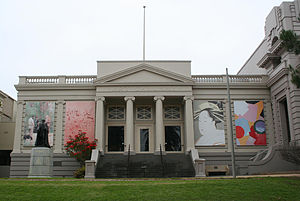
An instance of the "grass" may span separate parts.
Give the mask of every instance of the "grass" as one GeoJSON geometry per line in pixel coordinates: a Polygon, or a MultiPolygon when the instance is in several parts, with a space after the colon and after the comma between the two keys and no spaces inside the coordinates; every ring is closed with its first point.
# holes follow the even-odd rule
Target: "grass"
{"type": "Polygon", "coordinates": [[[194,179],[190,180],[180,179],[139,180],[98,180],[94,181],[84,180],[62,179],[0,179],[0,200],[83,200],[149,200],[153,201],[158,200],[246,200],[300,200],[300,178],[259,178],[237,179],[194,179]]]}

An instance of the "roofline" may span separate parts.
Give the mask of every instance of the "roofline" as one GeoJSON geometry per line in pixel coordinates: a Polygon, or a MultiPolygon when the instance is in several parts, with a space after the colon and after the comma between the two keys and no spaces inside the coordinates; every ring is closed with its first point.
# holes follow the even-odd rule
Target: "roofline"
{"type": "Polygon", "coordinates": [[[97,61],[97,63],[107,63],[122,62],[142,62],[140,63],[145,62],[186,62],[191,63],[191,60],[100,60],[102,61],[97,61]]]}
{"type": "Polygon", "coordinates": [[[240,72],[250,60],[254,55],[257,51],[262,45],[266,40],[267,39],[263,39],[262,41],[254,51],[244,64],[237,73],[237,76],[240,72]]]}
{"type": "Polygon", "coordinates": [[[5,93],[1,90],[0,91],[0,95],[1,93],[4,97],[12,99],[13,101],[17,101],[16,100],[7,94],[5,93]]]}

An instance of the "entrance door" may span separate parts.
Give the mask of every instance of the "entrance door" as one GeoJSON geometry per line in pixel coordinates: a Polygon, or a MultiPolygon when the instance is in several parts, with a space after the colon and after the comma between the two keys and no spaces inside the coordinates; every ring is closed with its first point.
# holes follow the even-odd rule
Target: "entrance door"
{"type": "Polygon", "coordinates": [[[181,126],[165,126],[165,150],[168,151],[181,151],[181,126]]]}
{"type": "Polygon", "coordinates": [[[281,124],[283,136],[283,142],[288,144],[289,143],[291,142],[291,136],[290,129],[289,116],[287,104],[287,102],[286,97],[285,99],[279,102],[280,110],[281,124]]]}
{"type": "Polygon", "coordinates": [[[124,150],[124,126],[108,126],[108,151],[115,152],[125,151],[124,150]]]}
{"type": "Polygon", "coordinates": [[[137,126],[136,133],[136,144],[137,152],[148,152],[153,151],[152,148],[152,137],[151,126],[137,126]]]}

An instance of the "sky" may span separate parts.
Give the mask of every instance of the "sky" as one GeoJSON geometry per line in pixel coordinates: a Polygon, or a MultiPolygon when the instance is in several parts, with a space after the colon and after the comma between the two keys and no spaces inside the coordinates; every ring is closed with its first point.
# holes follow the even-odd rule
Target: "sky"
{"type": "Polygon", "coordinates": [[[143,48],[143,5],[146,5],[146,60],[192,60],[192,75],[203,74],[225,74],[225,69],[229,68],[229,74],[236,74],[264,38],[264,27],[265,19],[273,7],[281,4],[281,0],[183,0],[0,0],[0,90],[17,99],[17,92],[13,86],[18,83],[18,76],[25,75],[31,76],[40,75],[97,75],[96,61],[107,60],[142,60],[143,48]]]}

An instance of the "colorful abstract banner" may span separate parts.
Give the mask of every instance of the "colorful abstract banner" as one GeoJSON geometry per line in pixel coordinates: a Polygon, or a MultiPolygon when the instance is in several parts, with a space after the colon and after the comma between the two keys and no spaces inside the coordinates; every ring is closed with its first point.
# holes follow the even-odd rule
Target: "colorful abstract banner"
{"type": "Polygon", "coordinates": [[[69,139],[69,137],[78,134],[79,130],[80,130],[87,133],[87,137],[89,137],[89,140],[94,140],[95,136],[94,134],[95,120],[95,102],[93,101],[69,101],[67,102],[66,102],[65,123],[65,128],[64,143],[66,143],[69,139]]]}
{"type": "Polygon", "coordinates": [[[47,124],[49,129],[48,138],[50,147],[51,146],[53,146],[53,140],[54,122],[54,118],[55,102],[50,102],[46,101],[44,102],[26,102],[25,108],[24,127],[23,145],[26,146],[35,146],[35,144],[37,133],[38,126],[44,119],[47,124]]]}
{"type": "Polygon", "coordinates": [[[234,113],[236,132],[236,141],[237,145],[266,145],[266,131],[264,119],[264,110],[263,101],[234,101],[234,113]]]}
{"type": "Polygon", "coordinates": [[[194,122],[195,144],[197,146],[208,146],[221,145],[225,145],[224,121],[224,113],[223,115],[224,103],[221,101],[208,101],[194,100],[194,122]]]}

